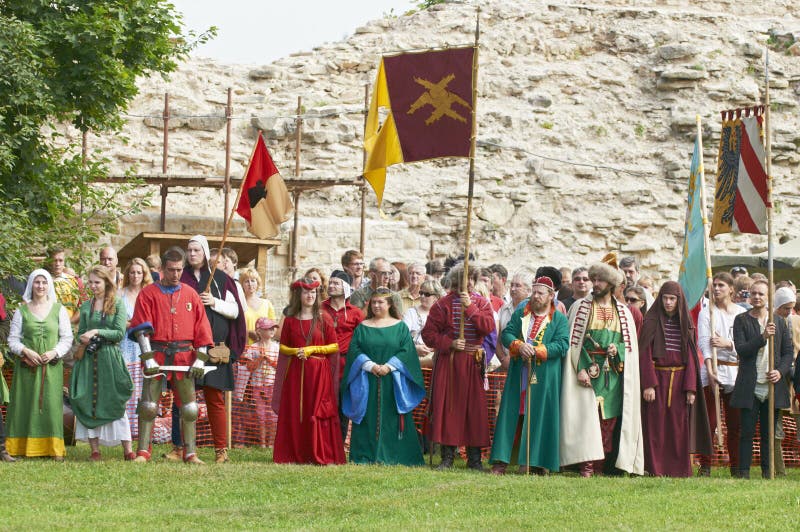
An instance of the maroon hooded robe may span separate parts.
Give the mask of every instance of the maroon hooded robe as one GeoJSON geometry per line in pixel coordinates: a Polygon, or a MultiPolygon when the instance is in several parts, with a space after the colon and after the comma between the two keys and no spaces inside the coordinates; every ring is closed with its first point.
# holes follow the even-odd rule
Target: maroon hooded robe
{"type": "Polygon", "coordinates": [[[655,476],[688,477],[692,475],[691,452],[711,453],[711,438],[698,364],[695,330],[680,284],[669,280],[662,287],[656,300],[645,316],[639,340],[641,391],[651,387],[655,389],[655,400],[651,402],[642,401],[642,423],[644,442],[645,471],[655,476]],[[676,312],[670,321],[662,302],[662,295],[673,295],[678,298],[676,312]],[[673,343],[667,341],[665,334],[674,334],[679,340],[679,349],[673,348],[673,343]],[[695,401],[693,407],[687,404],[687,392],[695,392],[695,401]]]}

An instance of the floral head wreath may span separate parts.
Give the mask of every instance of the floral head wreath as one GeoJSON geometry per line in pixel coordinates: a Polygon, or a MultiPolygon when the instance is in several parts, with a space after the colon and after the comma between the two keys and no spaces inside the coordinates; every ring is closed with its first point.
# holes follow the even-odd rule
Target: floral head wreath
{"type": "Polygon", "coordinates": [[[306,278],[302,278],[295,281],[291,284],[291,289],[302,288],[308,290],[315,290],[320,286],[320,282],[318,281],[306,278]]]}

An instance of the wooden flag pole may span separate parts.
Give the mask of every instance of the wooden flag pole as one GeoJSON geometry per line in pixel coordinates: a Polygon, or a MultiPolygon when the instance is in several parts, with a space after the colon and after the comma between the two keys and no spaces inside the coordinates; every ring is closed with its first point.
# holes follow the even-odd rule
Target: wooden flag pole
{"type": "MultiPolygon", "coordinates": [[[[255,151],[258,144],[258,138],[262,137],[262,132],[260,129],[246,168],[243,179],[238,191],[234,205],[229,214],[224,228],[222,240],[219,247],[220,251],[225,246],[232,221],[240,200],[246,181],[255,151]]],[[[203,291],[208,293],[219,261],[220,255],[219,253],[213,263],[208,281],[203,291]]]]}
{"type": "MultiPolygon", "coordinates": [[[[364,149],[362,157],[362,178],[360,194],[361,198],[360,213],[360,228],[359,251],[363,256],[365,251],[366,221],[366,181],[364,174],[366,170],[367,158],[367,153],[364,149]]],[[[366,140],[366,133],[370,102],[369,101],[369,84],[367,83],[364,88],[365,89],[364,110],[364,137],[366,140]]]]}
{"type": "MultiPolygon", "coordinates": [[[[474,47],[472,70],[472,80],[471,135],[470,140],[469,163],[468,197],[464,260],[464,266],[462,284],[462,292],[468,291],[471,220],[474,186],[476,135],[477,80],[478,72],[478,60],[480,26],[479,25],[481,8],[478,6],[476,16],[475,42],[474,47]]],[[[461,317],[459,325],[459,339],[464,340],[464,324],[466,317],[466,310],[462,304],[461,309],[461,317]]]]}
{"type": "MultiPolygon", "coordinates": [[[[771,135],[769,81],[769,54],[767,48],[765,62],[765,94],[764,127],[766,156],[767,190],[767,221],[768,243],[768,280],[769,284],[768,295],[768,324],[774,324],[773,313],[773,288],[774,284],[773,257],[773,237],[774,229],[772,217],[772,183],[771,160],[771,135]]],[[[768,405],[769,411],[769,440],[767,444],[761,442],[761,452],[768,448],[770,457],[769,466],[769,479],[775,479],[775,455],[774,451],[775,431],[775,409],[774,384],[770,380],[768,405]]],[[[773,371],[775,368],[774,335],[769,337],[768,347],[769,351],[769,372],[773,371]]]]}
{"type": "MultiPolygon", "coordinates": [[[[710,253],[709,220],[707,216],[702,136],[701,118],[698,114],[696,118],[697,128],[697,138],[700,161],[699,171],[700,175],[700,201],[704,230],[704,244],[707,282],[707,288],[709,295],[709,325],[710,337],[713,338],[715,331],[715,322],[714,318],[715,306],[713,291],[713,277],[711,267],[710,253]]],[[[717,443],[719,447],[723,447],[723,441],[719,384],[715,381],[711,384],[713,390],[717,431],[717,443]]],[[[712,368],[714,375],[718,375],[718,369],[717,348],[712,345],[712,368]]]]}

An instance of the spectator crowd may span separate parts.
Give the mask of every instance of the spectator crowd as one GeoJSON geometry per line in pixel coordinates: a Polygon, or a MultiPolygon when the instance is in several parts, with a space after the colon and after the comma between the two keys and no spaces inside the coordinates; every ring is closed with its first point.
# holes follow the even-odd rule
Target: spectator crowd
{"type": "Polygon", "coordinates": [[[665,279],[658,287],[632,256],[618,259],[614,253],[585,265],[524,267],[510,273],[502,264],[482,265],[473,258],[403,262],[346,251],[335,269],[312,267],[288,285],[288,305],[277,310],[253,266],[239,267],[237,254],[230,248],[210,249],[206,237],[197,234],[182,248],[171,248],[162,255],[131,259],[121,268],[113,247],[99,249],[98,263],[79,275],[69,267],[67,249],[51,248],[43,268],[29,273],[16,310],[0,292],[0,344],[5,344],[0,361],[12,369],[10,386],[0,379],[0,399],[7,407],[5,423],[0,415],[0,461],[32,457],[66,458],[64,409],[75,415],[66,437],[89,443],[91,461],[102,461],[101,447],[120,445],[126,461],[150,462],[154,435],[165,418],[172,446],[163,459],[198,464],[196,419],[207,416],[217,463],[228,462],[230,445],[271,448],[275,463],[341,464],[347,462],[423,466],[425,452],[439,455],[438,469],[452,468],[462,446],[469,469],[503,475],[514,465],[520,473],[543,475],[571,470],[583,476],[627,474],[678,477],[709,476],[717,422],[715,386],[726,424],[730,475],[749,479],[756,427],[760,427],[760,466],[765,477],[773,454],[778,475],[784,473],[781,446],[784,416],[799,415],[800,371],[794,370],[800,335],[796,289],[790,280],[774,284],[740,266],[716,273],[705,298],[692,310],[679,283],[665,279]],[[488,375],[505,375],[498,408],[490,408],[488,375]],[[159,398],[165,386],[174,393],[171,412],[159,411],[159,398]],[[769,441],[769,392],[774,393],[775,440],[769,441]],[[419,429],[411,413],[427,398],[425,420],[419,429]],[[774,365],[770,366],[769,339],[774,343],[774,365]]]}

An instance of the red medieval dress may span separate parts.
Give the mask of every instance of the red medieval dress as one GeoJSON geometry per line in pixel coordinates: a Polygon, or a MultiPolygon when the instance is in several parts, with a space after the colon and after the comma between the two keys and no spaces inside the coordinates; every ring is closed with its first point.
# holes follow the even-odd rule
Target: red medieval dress
{"type": "Polygon", "coordinates": [[[273,401],[273,409],[278,416],[273,456],[274,463],[344,464],[346,460],[339,422],[337,400],[337,390],[334,383],[338,382],[339,352],[335,330],[330,318],[323,314],[321,321],[301,320],[294,317],[286,317],[281,332],[281,352],[278,364],[273,401]],[[294,357],[297,348],[304,348],[308,357],[304,362],[294,357]],[[307,348],[316,345],[316,350],[307,348]]]}
{"type": "MultiPolygon", "coordinates": [[[[421,334],[424,343],[437,349],[432,385],[432,408],[430,422],[432,441],[451,446],[489,447],[490,441],[487,400],[481,364],[476,362],[475,353],[451,350],[451,344],[459,335],[461,314],[459,294],[451,293],[436,302],[431,309],[421,334]]],[[[470,294],[471,304],[467,307],[464,331],[466,343],[470,345],[481,345],[485,336],[496,330],[491,303],[477,294],[470,294]]]]}

